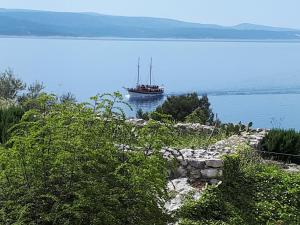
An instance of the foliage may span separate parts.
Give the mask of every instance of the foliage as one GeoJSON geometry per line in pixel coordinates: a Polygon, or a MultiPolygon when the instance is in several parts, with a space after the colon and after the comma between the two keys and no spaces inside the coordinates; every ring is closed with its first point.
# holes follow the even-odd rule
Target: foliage
{"type": "Polygon", "coordinates": [[[203,95],[199,102],[200,102],[199,107],[194,110],[191,114],[186,117],[186,121],[192,123],[209,124],[213,124],[214,120],[214,115],[210,107],[209,99],[208,99],[207,95],[203,95]]]}
{"type": "Polygon", "coordinates": [[[210,104],[208,99],[206,95],[202,96],[203,97],[199,99],[197,93],[193,93],[184,95],[176,96],[172,96],[168,97],[166,101],[160,106],[155,110],[160,113],[165,114],[171,115],[174,120],[177,121],[185,121],[187,117],[188,117],[189,121],[196,118],[198,122],[199,120],[204,123],[212,123],[214,118],[214,114],[210,108],[210,104]],[[193,113],[193,115],[189,117],[187,116],[193,113]]]}
{"type": "Polygon", "coordinates": [[[141,109],[139,109],[138,111],[137,109],[136,118],[145,120],[149,120],[150,118],[150,116],[148,112],[145,112],[141,109]]]}
{"type": "Polygon", "coordinates": [[[204,110],[200,109],[202,108],[198,108],[194,110],[191,114],[187,116],[185,121],[189,123],[195,123],[206,124],[207,122],[207,116],[204,111],[204,110]]]}
{"type": "Polygon", "coordinates": [[[151,120],[146,126],[138,129],[125,122],[125,116],[121,109],[116,106],[123,101],[119,93],[112,95],[99,95],[92,98],[93,104],[82,103],[78,104],[68,101],[63,103],[57,103],[57,97],[43,94],[37,98],[38,107],[27,111],[15,128],[6,148],[0,148],[0,205],[0,224],[67,224],[140,225],[165,225],[169,217],[163,209],[164,202],[167,197],[166,187],[167,181],[167,164],[159,152],[162,147],[169,144],[172,138],[171,125],[151,120]]]}
{"type": "Polygon", "coordinates": [[[34,102],[33,100],[37,99],[39,95],[43,94],[44,87],[43,83],[41,83],[37,81],[32,84],[31,83],[25,91],[27,85],[20,79],[16,78],[12,70],[8,69],[0,74],[0,107],[8,107],[12,105],[18,104],[23,106],[26,109],[30,109],[35,107],[34,102]]]}
{"type": "Polygon", "coordinates": [[[30,98],[37,98],[42,92],[45,88],[44,84],[37,81],[36,80],[33,84],[29,85],[28,90],[27,97],[30,98]]]}
{"type": "Polygon", "coordinates": [[[178,131],[174,133],[173,141],[170,147],[174,147],[179,149],[188,148],[195,149],[206,148],[211,145],[216,143],[218,141],[223,140],[227,137],[224,132],[223,134],[222,132],[218,133],[212,135],[201,132],[189,132],[191,133],[183,132],[178,132],[178,131]]]}
{"type": "Polygon", "coordinates": [[[253,123],[251,122],[246,125],[245,125],[240,122],[237,124],[230,123],[220,124],[219,127],[223,133],[224,131],[227,136],[232,135],[239,135],[243,132],[247,132],[252,127],[253,123]]]}
{"type": "Polygon", "coordinates": [[[61,97],[60,95],[60,102],[64,103],[67,102],[71,102],[75,103],[77,101],[75,95],[70,92],[66,92],[68,93],[62,95],[61,97]]]}
{"type": "Polygon", "coordinates": [[[181,220],[181,225],[187,225],[222,224],[226,225],[243,224],[247,225],[266,224],[298,225],[300,222],[300,175],[287,173],[272,165],[268,165],[260,163],[260,158],[250,149],[245,149],[237,155],[227,156],[225,159],[223,182],[218,186],[209,187],[198,201],[190,201],[185,204],[179,213],[181,220]]]}
{"type": "Polygon", "coordinates": [[[8,99],[10,100],[1,99],[0,97],[0,107],[1,109],[8,108],[12,106],[16,105],[16,102],[13,100],[8,99]]]}
{"type": "Polygon", "coordinates": [[[0,74],[0,98],[7,100],[12,100],[16,98],[18,93],[23,90],[24,90],[26,86],[21,80],[16,78],[12,70],[7,70],[1,73],[0,74]]]}
{"type": "MultiPolygon", "coordinates": [[[[272,129],[267,135],[264,139],[262,145],[263,150],[268,152],[283,153],[285,154],[300,155],[300,133],[295,131],[296,130],[290,130],[272,129]]],[[[272,156],[273,158],[285,161],[289,161],[295,163],[300,164],[300,156],[292,156],[273,154],[266,154],[264,155],[268,157],[272,156]]]]}
{"type": "Polygon", "coordinates": [[[0,108],[0,144],[4,144],[7,140],[9,135],[8,133],[9,129],[19,122],[24,113],[24,110],[21,108],[16,106],[13,106],[5,108],[0,108]]]}
{"type": "Polygon", "coordinates": [[[37,81],[32,84],[29,85],[26,92],[19,96],[18,97],[17,99],[19,104],[26,110],[32,109],[38,107],[38,103],[37,101],[38,97],[44,93],[43,91],[45,87],[43,84],[37,81]]]}

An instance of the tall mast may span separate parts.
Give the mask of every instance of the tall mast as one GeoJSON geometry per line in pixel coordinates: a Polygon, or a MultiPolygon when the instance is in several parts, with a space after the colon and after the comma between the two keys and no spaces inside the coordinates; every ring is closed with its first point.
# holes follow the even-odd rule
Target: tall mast
{"type": "Polygon", "coordinates": [[[139,85],[140,81],[140,56],[138,59],[138,72],[137,83],[137,87],[139,85]]]}
{"type": "Polygon", "coordinates": [[[152,58],[151,56],[150,69],[150,85],[152,85],[152,58]]]}

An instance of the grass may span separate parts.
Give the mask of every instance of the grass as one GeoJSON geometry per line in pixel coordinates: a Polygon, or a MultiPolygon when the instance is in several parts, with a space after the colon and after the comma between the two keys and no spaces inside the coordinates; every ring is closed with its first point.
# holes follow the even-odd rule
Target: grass
{"type": "Polygon", "coordinates": [[[173,144],[169,147],[177,148],[179,149],[186,148],[195,149],[206,148],[211,145],[215,144],[216,142],[227,138],[228,137],[224,133],[220,133],[212,135],[197,132],[191,133],[185,133],[175,132],[173,144]]]}

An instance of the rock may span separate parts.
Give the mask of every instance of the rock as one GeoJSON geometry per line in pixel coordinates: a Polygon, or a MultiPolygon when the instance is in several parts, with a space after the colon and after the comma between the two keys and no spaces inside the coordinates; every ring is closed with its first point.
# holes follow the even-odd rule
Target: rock
{"type": "Polygon", "coordinates": [[[187,170],[184,168],[180,166],[181,167],[176,168],[173,172],[172,170],[173,174],[172,174],[173,176],[171,177],[178,178],[187,177],[187,170]]]}
{"type": "Polygon", "coordinates": [[[193,157],[196,158],[203,158],[207,153],[207,151],[203,149],[196,149],[198,150],[194,150],[194,152],[193,157]]]}
{"type": "Polygon", "coordinates": [[[210,132],[214,131],[215,127],[212,126],[202,125],[198,123],[177,123],[174,127],[182,131],[190,131],[195,132],[212,133],[210,132]]]}
{"type": "Polygon", "coordinates": [[[212,185],[218,185],[221,181],[217,179],[212,179],[208,182],[212,185]]]}
{"type": "Polygon", "coordinates": [[[200,198],[201,196],[201,192],[190,185],[187,178],[179,178],[181,179],[176,179],[169,181],[168,186],[168,190],[172,197],[171,200],[167,201],[165,204],[165,208],[170,212],[174,211],[180,208],[183,204],[186,198],[190,193],[192,194],[192,198],[196,200],[200,198]]]}
{"type": "Polygon", "coordinates": [[[205,161],[207,167],[219,168],[223,167],[223,160],[219,159],[210,159],[205,161]]]}
{"type": "Polygon", "coordinates": [[[188,161],[183,159],[177,159],[177,162],[182,166],[186,167],[188,165],[188,161]]]}
{"type": "Polygon", "coordinates": [[[202,177],[201,170],[191,170],[189,176],[191,180],[196,180],[202,177]]]}
{"type": "Polygon", "coordinates": [[[219,169],[214,169],[211,168],[207,169],[201,170],[201,173],[204,178],[211,179],[218,178],[222,176],[223,175],[223,171],[219,169]]]}
{"type": "Polygon", "coordinates": [[[193,156],[194,152],[194,150],[190,149],[184,149],[180,150],[180,151],[184,158],[189,158],[193,156]]]}
{"type": "Polygon", "coordinates": [[[188,159],[188,163],[191,167],[195,168],[199,168],[200,169],[205,167],[205,160],[200,158],[201,159],[197,158],[193,158],[195,159],[188,159]]]}
{"type": "Polygon", "coordinates": [[[147,122],[145,120],[141,119],[129,119],[125,121],[127,122],[137,126],[141,126],[146,124],[147,122]]]}

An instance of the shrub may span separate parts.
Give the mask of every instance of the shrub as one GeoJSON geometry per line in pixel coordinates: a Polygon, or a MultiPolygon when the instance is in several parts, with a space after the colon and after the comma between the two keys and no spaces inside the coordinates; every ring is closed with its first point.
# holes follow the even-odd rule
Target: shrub
{"type": "Polygon", "coordinates": [[[16,105],[16,102],[13,100],[8,99],[10,100],[6,100],[2,98],[0,98],[0,107],[1,109],[6,108],[8,108],[12,106],[16,105]]]}
{"type": "Polygon", "coordinates": [[[194,112],[195,113],[191,116],[190,116],[189,120],[195,119],[196,121],[200,121],[204,123],[212,123],[214,118],[214,115],[211,110],[209,101],[206,95],[199,99],[197,93],[193,93],[184,95],[176,96],[172,96],[168,97],[166,101],[159,107],[155,110],[160,113],[171,115],[174,120],[179,121],[185,121],[188,116],[194,112]]]}
{"type": "Polygon", "coordinates": [[[167,181],[167,164],[160,154],[161,147],[168,145],[172,137],[169,133],[168,125],[151,120],[146,126],[138,129],[125,122],[125,115],[113,103],[123,101],[117,92],[115,95],[93,97],[94,104],[78,104],[68,101],[58,105],[55,96],[41,95],[37,100],[40,106],[26,112],[19,123],[15,128],[6,148],[0,148],[0,200],[1,204],[0,215],[0,224],[66,224],[141,225],[166,225],[169,217],[162,208],[167,197],[166,191],[167,181]]]}
{"type": "Polygon", "coordinates": [[[139,109],[136,114],[136,118],[145,120],[149,120],[150,118],[150,116],[148,112],[145,112],[141,109],[139,109]]]}
{"type": "Polygon", "coordinates": [[[11,106],[7,108],[0,108],[0,145],[1,143],[3,144],[8,140],[9,134],[9,129],[19,122],[24,113],[24,110],[21,108],[17,106],[11,106]]]}
{"type": "Polygon", "coordinates": [[[0,98],[2,98],[8,100],[8,99],[12,100],[16,98],[18,93],[23,90],[25,89],[26,85],[21,80],[16,78],[12,70],[7,70],[4,72],[0,73],[0,98]]]}
{"type": "Polygon", "coordinates": [[[32,84],[30,84],[25,92],[17,98],[18,102],[24,109],[29,110],[37,107],[38,104],[36,100],[37,100],[38,97],[46,93],[43,93],[43,91],[45,87],[43,84],[44,83],[40,83],[37,81],[32,84]]]}
{"type": "MultiPolygon", "coordinates": [[[[262,143],[262,147],[264,151],[271,152],[289,154],[296,155],[300,155],[300,133],[295,131],[296,130],[289,130],[273,129],[267,134],[262,143]]],[[[276,159],[293,162],[294,163],[300,164],[300,157],[276,154],[269,153],[271,154],[266,153],[264,156],[270,157],[270,156],[276,159]]]]}
{"type": "Polygon", "coordinates": [[[59,99],[61,100],[59,101],[63,103],[68,102],[73,102],[75,103],[77,101],[75,95],[70,92],[66,92],[68,93],[64,94],[62,96],[61,95],[59,99]]]}
{"type": "Polygon", "coordinates": [[[208,122],[207,119],[208,117],[204,110],[200,109],[202,108],[198,108],[194,110],[191,114],[186,117],[186,122],[191,123],[195,123],[206,124],[208,122]]]}
{"type": "Polygon", "coordinates": [[[243,132],[248,132],[251,127],[252,127],[253,123],[251,122],[246,125],[242,124],[242,122],[237,123],[239,124],[228,123],[222,124],[220,122],[219,126],[221,130],[221,131],[225,132],[225,133],[227,136],[232,135],[239,135],[243,132]]]}

